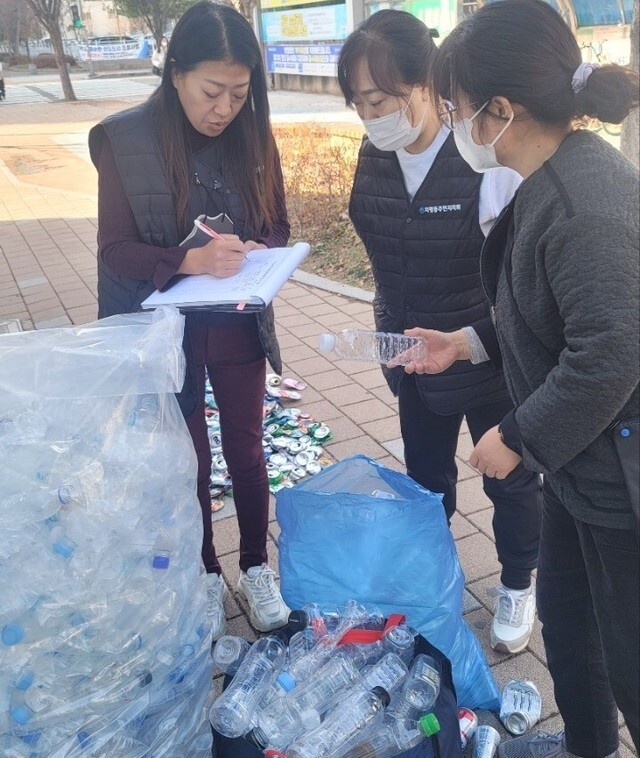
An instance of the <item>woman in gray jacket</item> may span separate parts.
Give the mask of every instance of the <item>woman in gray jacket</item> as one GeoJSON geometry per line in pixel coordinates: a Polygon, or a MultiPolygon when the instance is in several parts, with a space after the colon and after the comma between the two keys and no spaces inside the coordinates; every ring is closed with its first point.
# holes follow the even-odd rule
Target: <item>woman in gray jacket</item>
{"type": "MultiPolygon", "coordinates": [[[[625,68],[582,63],[578,44],[559,14],[542,0],[506,0],[489,4],[461,24],[440,47],[433,77],[443,119],[452,129],[459,152],[476,171],[502,165],[514,169],[525,178],[517,194],[495,225],[483,247],[481,268],[486,294],[491,302],[506,377],[516,408],[477,442],[471,461],[483,475],[504,478],[520,463],[545,475],[545,489],[537,584],[538,607],[556,699],[565,724],[565,734],[524,736],[499,747],[502,758],[603,758],[616,755],[618,743],[617,707],[622,711],[635,746],[639,749],[639,552],[630,497],[610,431],[615,422],[639,417],[639,271],[638,172],[620,153],[597,136],[576,126],[585,116],[619,124],[638,103],[638,76],[625,68]]],[[[463,330],[450,333],[410,330],[429,341],[430,357],[424,364],[407,366],[408,372],[437,373],[456,361],[470,359],[470,349],[463,330]]]]}

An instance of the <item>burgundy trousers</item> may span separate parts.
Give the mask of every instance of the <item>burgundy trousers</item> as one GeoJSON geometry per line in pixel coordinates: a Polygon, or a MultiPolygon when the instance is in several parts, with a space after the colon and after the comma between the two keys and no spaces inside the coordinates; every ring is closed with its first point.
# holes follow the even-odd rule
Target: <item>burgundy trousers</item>
{"type": "Polygon", "coordinates": [[[207,573],[221,573],[221,568],[214,548],[209,486],[212,460],[205,417],[205,366],[208,373],[220,413],[222,447],[232,481],[240,534],[240,567],[243,571],[267,561],[266,543],[267,539],[269,493],[265,459],[262,444],[262,425],[266,368],[265,354],[258,336],[256,319],[250,314],[222,317],[220,325],[190,324],[190,330],[197,381],[198,404],[194,413],[186,419],[198,459],[198,497],[202,511],[204,531],[202,557],[207,573]]]}

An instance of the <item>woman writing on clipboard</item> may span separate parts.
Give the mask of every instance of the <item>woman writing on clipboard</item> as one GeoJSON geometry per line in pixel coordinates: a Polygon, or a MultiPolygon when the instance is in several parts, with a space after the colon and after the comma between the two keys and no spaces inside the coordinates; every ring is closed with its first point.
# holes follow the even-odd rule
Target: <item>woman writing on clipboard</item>
{"type": "MultiPolygon", "coordinates": [[[[99,172],[98,291],[100,317],[138,310],[142,301],[156,289],[166,288],[176,275],[212,274],[221,278],[237,274],[248,251],[261,247],[285,247],[289,234],[280,162],[270,126],[266,86],[261,53],[254,33],[247,21],[232,8],[204,0],[190,7],[177,23],[170,42],[160,86],[144,104],[107,118],[89,133],[91,157],[99,172]],[[222,219],[217,230],[228,234],[189,251],[179,245],[201,213],[222,219]]],[[[266,357],[276,373],[282,372],[272,307],[259,314],[229,313],[189,314],[185,342],[190,379],[179,397],[198,457],[198,498],[202,509],[204,536],[202,555],[207,574],[209,608],[214,640],[224,633],[226,625],[223,603],[226,590],[213,542],[209,488],[211,457],[204,411],[205,367],[220,410],[222,448],[232,480],[241,538],[238,592],[247,599],[252,624],[262,632],[285,624],[288,613],[267,563],[268,483],[262,444],[262,423],[266,357]]]]}

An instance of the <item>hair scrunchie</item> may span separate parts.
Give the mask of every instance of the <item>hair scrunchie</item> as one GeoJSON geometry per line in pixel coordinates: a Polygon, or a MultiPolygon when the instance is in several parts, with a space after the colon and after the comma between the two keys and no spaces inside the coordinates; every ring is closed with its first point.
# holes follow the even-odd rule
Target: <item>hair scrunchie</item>
{"type": "Polygon", "coordinates": [[[594,70],[602,66],[598,63],[582,62],[577,68],[573,75],[571,83],[571,87],[574,94],[577,94],[585,88],[588,78],[594,70]]]}

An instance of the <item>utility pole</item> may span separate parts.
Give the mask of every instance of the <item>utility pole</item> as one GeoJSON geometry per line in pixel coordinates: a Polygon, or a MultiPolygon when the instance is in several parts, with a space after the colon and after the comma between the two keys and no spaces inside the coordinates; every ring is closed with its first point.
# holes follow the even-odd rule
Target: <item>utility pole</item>
{"type": "Polygon", "coordinates": [[[81,15],[79,5],[73,3],[70,7],[72,15],[74,30],[80,30],[87,52],[89,67],[89,78],[93,78],[96,76],[95,72],[86,30],[81,15]]]}

